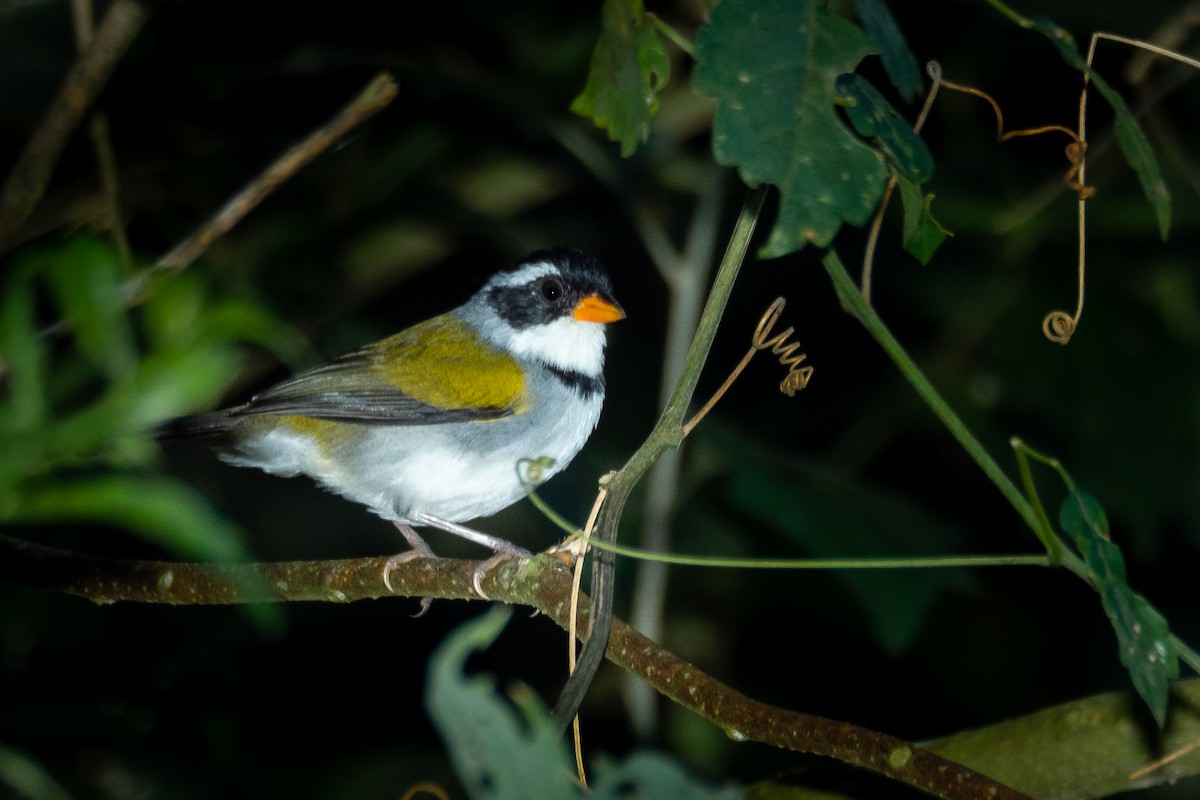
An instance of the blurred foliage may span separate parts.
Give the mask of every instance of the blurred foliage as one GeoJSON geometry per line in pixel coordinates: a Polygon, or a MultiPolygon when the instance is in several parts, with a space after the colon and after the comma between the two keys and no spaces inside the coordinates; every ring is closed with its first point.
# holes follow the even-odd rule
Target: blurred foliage
{"type": "Polygon", "coordinates": [[[536,796],[545,800],[566,800],[588,796],[600,800],[670,798],[705,800],[735,800],[743,795],[739,787],[712,789],[689,777],[674,760],[657,753],[636,752],[621,764],[604,758],[597,762],[588,790],[579,785],[567,745],[540,699],[523,686],[510,690],[506,699],[497,693],[493,678],[485,675],[463,676],[463,668],[472,652],[486,648],[499,637],[513,612],[498,606],[476,620],[461,626],[431,655],[426,700],[431,716],[447,743],[458,774],[471,797],[480,800],[518,800],[532,796],[531,787],[536,786],[536,796]]]}
{"type": "Polygon", "coordinates": [[[0,400],[0,518],[9,523],[100,522],[133,530],[179,557],[218,560],[248,559],[243,533],[220,516],[200,493],[179,480],[156,474],[158,451],[149,435],[153,424],[213,402],[238,372],[237,342],[249,341],[294,352],[296,336],[259,306],[247,300],[215,301],[193,275],[155,279],[147,289],[142,307],[132,312],[131,281],[109,242],[83,233],[49,245],[33,246],[15,255],[8,267],[0,323],[7,390],[0,400]]]}
{"type": "MultiPolygon", "coordinates": [[[[586,451],[542,495],[576,520],[586,515],[597,476],[623,462],[654,421],[667,290],[652,270],[633,218],[643,212],[681,236],[718,139],[719,160],[783,191],[762,225],[772,260],[744,270],[699,394],[712,390],[742,354],[762,308],[781,293],[816,376],[796,399],[773,393],[781,369],[761,357],[688,443],[675,528],[679,551],[777,556],[1010,552],[1030,547],[1029,534],[838,303],[810,251],[782,254],[832,237],[851,264],[874,202],[834,197],[832,215],[798,176],[803,144],[830,150],[813,168],[837,170],[847,144],[870,177],[860,188],[877,199],[888,168],[836,104],[838,75],[853,67],[906,120],[922,90],[906,52],[996,96],[1012,125],[1075,124],[1080,85],[1076,40],[1019,29],[983,3],[797,3],[761,5],[723,0],[710,17],[704,4],[443,3],[414,25],[411,10],[361,2],[319,10],[186,1],[160,4],[102,96],[120,166],[124,219],[140,263],[152,263],[280,152],[330,115],[380,67],[396,72],[400,100],[293,179],[186,272],[157,276],[133,299],[122,292],[139,268],[120,264],[95,224],[102,201],[84,134],[75,137],[20,247],[0,256],[0,512],[6,533],[99,553],[221,559],[333,557],[385,553],[400,546],[389,526],[307,484],[229,468],[188,442],[160,451],[145,432],[159,419],[237,399],[310,359],[284,319],[331,357],[457,304],[499,266],[539,246],[576,242],[607,262],[629,319],[611,333],[606,416],[586,451]],[[598,58],[621,56],[657,66],[624,74],[643,106],[610,96],[613,145],[569,108],[575,98],[604,96],[588,77],[598,58]],[[649,13],[697,42],[695,63],[666,41],[664,62],[649,13]],[[743,63],[727,48],[753,4],[766,21],[740,42],[755,58],[743,63]],[[830,33],[830,51],[797,47],[798,24],[830,33]],[[804,80],[779,81],[771,71],[778,52],[790,53],[804,80]],[[613,38],[615,13],[634,14],[630,39],[613,38]],[[814,102],[822,109],[796,134],[795,116],[814,102]],[[766,147],[777,141],[770,170],[751,160],[766,147]]],[[[1129,580],[1187,642],[1200,640],[1193,576],[1200,539],[1200,167],[1196,71],[1161,61],[1135,75],[1127,47],[1106,41],[1097,51],[1093,86],[1111,101],[1089,104],[1088,284],[1084,316],[1069,347],[1048,344],[1038,328],[1046,311],[1074,305],[1075,195],[1061,191],[1062,143],[1027,138],[997,145],[991,113],[975,98],[942,94],[921,136],[938,165],[933,179],[900,189],[903,209],[886,217],[876,257],[875,300],[880,313],[995,456],[1015,433],[1057,455],[1102,503],[1129,580]],[[928,215],[932,193],[949,240],[928,215]]],[[[462,791],[419,699],[429,654],[475,607],[442,603],[414,622],[415,602],[289,607],[289,628],[269,635],[229,609],[110,607],[0,586],[0,738],[24,775],[46,775],[76,798],[391,797],[421,779],[462,791]]],[[[1095,596],[1058,572],[766,574],[672,570],[668,643],[683,656],[760,699],[921,739],[981,726],[1128,684],[1095,596]]],[[[0,154],[18,153],[74,52],[66,3],[0,3],[0,154]]],[[[694,721],[673,717],[660,737],[696,775],[748,784],[787,770],[839,796],[909,797],[913,794],[791,754],[694,734],[694,721]]],[[[552,697],[565,673],[561,632],[519,615],[472,665],[552,697]]],[[[1195,53],[1181,2],[1074,4],[1050,0],[1031,6],[1083,41],[1095,29],[1150,39],[1160,26],[1195,53]]],[[[631,749],[613,674],[603,671],[584,708],[585,748],[621,756],[631,749]]],[[[557,533],[522,504],[486,522],[486,528],[538,547],[557,533]]],[[[1164,755],[1151,723],[1126,707],[1115,726],[1164,755]]],[[[1196,778],[1138,793],[1139,799],[1194,797],[1196,778]]],[[[438,553],[479,555],[434,538],[438,553]]]]}

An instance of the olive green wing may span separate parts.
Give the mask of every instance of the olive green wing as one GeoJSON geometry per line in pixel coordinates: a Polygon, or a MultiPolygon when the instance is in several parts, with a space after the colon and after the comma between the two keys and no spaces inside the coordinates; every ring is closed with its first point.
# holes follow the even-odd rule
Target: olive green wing
{"type": "Polygon", "coordinates": [[[416,425],[475,420],[493,420],[524,412],[524,373],[514,358],[480,339],[451,313],[435,318],[273,386],[228,413],[235,417],[255,415],[293,415],[366,424],[416,425]]]}

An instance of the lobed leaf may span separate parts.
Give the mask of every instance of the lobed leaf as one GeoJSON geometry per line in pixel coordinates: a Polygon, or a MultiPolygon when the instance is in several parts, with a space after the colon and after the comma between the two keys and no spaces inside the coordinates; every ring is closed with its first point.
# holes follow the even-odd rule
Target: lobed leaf
{"type": "Polygon", "coordinates": [[[457,774],[468,795],[475,800],[584,800],[631,800],[659,798],[678,800],[736,800],[745,794],[740,787],[711,788],[693,779],[673,758],[640,751],[619,762],[601,759],[594,768],[593,785],[587,791],[577,783],[573,766],[563,740],[540,699],[525,687],[516,687],[506,698],[497,694],[494,677],[486,675],[467,676],[462,673],[470,655],[493,644],[513,614],[510,609],[498,606],[455,630],[430,658],[425,699],[426,707],[447,746],[457,774]]]}
{"type": "Polygon", "coordinates": [[[669,62],[665,47],[644,9],[642,0],[605,0],[602,10],[602,31],[593,52],[589,74],[584,89],[570,107],[572,112],[591,118],[596,125],[606,130],[610,140],[620,143],[622,157],[631,156],[648,138],[652,121],[659,108],[659,94],[669,80],[669,62]]]}
{"type": "Polygon", "coordinates": [[[591,797],[595,800],[657,800],[662,797],[676,800],[741,800],[745,795],[745,790],[737,786],[708,787],[699,783],[678,762],[666,755],[642,751],[633,753],[620,763],[601,762],[596,766],[591,797]]]}
{"type": "Polygon", "coordinates": [[[748,185],[771,183],[779,188],[781,199],[775,225],[760,255],[775,258],[811,244],[827,246],[844,222],[859,225],[866,223],[882,195],[888,172],[879,153],[854,136],[835,112],[837,76],[852,71],[862,58],[875,51],[864,31],[812,0],[724,0],[712,10],[709,22],[697,35],[695,82],[700,91],[718,101],[713,126],[713,149],[717,162],[736,167],[748,185]]]}
{"type": "Polygon", "coordinates": [[[454,631],[430,658],[425,704],[447,747],[458,777],[469,795],[476,800],[528,797],[528,787],[537,786],[537,796],[546,800],[576,800],[583,796],[573,777],[564,743],[540,700],[529,691],[520,691],[510,704],[497,693],[493,677],[485,675],[465,676],[462,671],[470,655],[489,646],[496,640],[512,615],[511,609],[498,606],[454,631]]]}

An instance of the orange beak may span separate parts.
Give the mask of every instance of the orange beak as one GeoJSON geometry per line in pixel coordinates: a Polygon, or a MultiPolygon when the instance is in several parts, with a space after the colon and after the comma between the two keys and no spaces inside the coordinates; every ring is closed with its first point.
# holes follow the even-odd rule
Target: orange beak
{"type": "Polygon", "coordinates": [[[576,320],[588,322],[603,323],[611,323],[625,318],[625,313],[615,302],[604,298],[596,294],[592,294],[581,299],[573,310],[573,315],[576,320]]]}

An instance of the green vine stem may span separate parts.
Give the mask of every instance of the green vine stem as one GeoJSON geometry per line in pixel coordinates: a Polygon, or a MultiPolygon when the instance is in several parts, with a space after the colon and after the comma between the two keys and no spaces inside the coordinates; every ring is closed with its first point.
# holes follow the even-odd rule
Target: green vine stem
{"type": "MultiPolygon", "coordinates": [[[[858,291],[853,281],[835,252],[829,249],[821,261],[832,280],[843,308],[859,320],[880,345],[920,396],[1000,491],[1030,528],[1036,531],[1038,527],[1038,517],[1032,505],[1017,486],[1005,473],[936,390],[858,291]]],[[[1081,577],[1086,577],[1086,570],[1081,562],[1065,552],[1063,564],[1081,577]]]]}
{"type": "MultiPolygon", "coordinates": [[[[764,185],[752,190],[744,205],[715,278],[673,393],[650,435],[619,471],[606,477],[607,498],[599,514],[592,539],[604,543],[615,543],[622,513],[633,489],[665,451],[679,446],[684,437],[683,427],[694,392],[752,237],[760,210],[769,187],[764,185]]],[[[570,725],[603,659],[613,615],[613,573],[615,561],[612,553],[599,549],[594,555],[591,588],[591,626],[575,670],[564,686],[554,710],[554,721],[564,730],[570,725]]]]}
{"type": "MultiPolygon", "coordinates": [[[[843,308],[861,323],[885,351],[919,395],[988,477],[1032,531],[1041,539],[1044,524],[1049,524],[1044,512],[1040,515],[1034,505],[1000,467],[941,396],[863,297],[836,253],[831,249],[824,254],[822,263],[833,283],[843,308]]],[[[1060,547],[1057,554],[1061,564],[1089,585],[1093,585],[1093,577],[1085,564],[1073,551],[1060,547]]],[[[1200,674],[1200,655],[1172,633],[1171,641],[1181,659],[1200,674]]]]}

